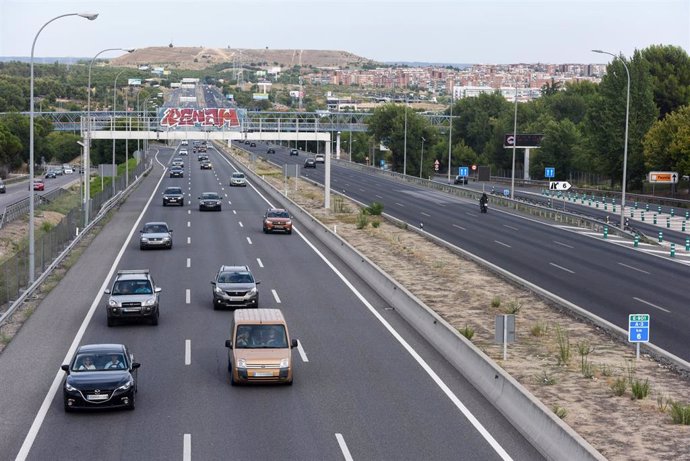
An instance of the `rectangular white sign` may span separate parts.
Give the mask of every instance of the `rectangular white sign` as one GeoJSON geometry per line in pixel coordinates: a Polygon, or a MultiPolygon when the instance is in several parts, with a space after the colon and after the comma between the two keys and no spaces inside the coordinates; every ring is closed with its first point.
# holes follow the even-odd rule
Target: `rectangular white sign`
{"type": "Polygon", "coordinates": [[[678,182],[679,176],[678,172],[671,172],[653,171],[649,173],[648,178],[649,182],[656,183],[672,183],[674,184],[678,182]]]}

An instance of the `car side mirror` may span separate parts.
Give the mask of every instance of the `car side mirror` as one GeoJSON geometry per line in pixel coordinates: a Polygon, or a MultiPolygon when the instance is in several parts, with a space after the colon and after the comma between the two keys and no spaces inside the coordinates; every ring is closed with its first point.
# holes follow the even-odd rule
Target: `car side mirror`
{"type": "Polygon", "coordinates": [[[160,293],[162,290],[162,288],[160,287],[155,287],[154,289],[154,293],[160,293]]]}
{"type": "Polygon", "coordinates": [[[142,234],[145,232],[142,230],[139,231],[141,235],[142,234]]]}
{"type": "Polygon", "coordinates": [[[106,294],[111,294],[111,290],[109,289],[105,289],[104,292],[106,294]]]}
{"type": "Polygon", "coordinates": [[[69,374],[70,373],[69,366],[70,365],[64,364],[62,366],[61,364],[61,369],[69,374]]]}
{"type": "Polygon", "coordinates": [[[169,229],[168,232],[171,233],[174,231],[171,229],[169,229]]]}
{"type": "Polygon", "coordinates": [[[295,348],[298,347],[298,340],[296,339],[292,339],[291,342],[291,348],[295,348]]]}
{"type": "Polygon", "coordinates": [[[213,280],[209,283],[212,285],[216,285],[216,281],[213,280]]]}
{"type": "Polygon", "coordinates": [[[255,281],[256,286],[257,285],[261,283],[260,279],[259,281],[255,281]]]}
{"type": "Polygon", "coordinates": [[[232,341],[230,340],[226,340],[225,343],[225,347],[230,348],[232,348],[232,341]]]}
{"type": "Polygon", "coordinates": [[[138,369],[141,365],[141,364],[137,362],[133,362],[131,366],[132,371],[133,370],[138,369]]]}

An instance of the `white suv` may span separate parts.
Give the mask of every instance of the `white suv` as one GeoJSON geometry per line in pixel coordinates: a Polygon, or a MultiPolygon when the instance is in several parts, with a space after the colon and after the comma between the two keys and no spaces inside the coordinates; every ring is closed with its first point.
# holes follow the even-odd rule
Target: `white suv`
{"type": "Polygon", "coordinates": [[[325,155],[323,154],[317,154],[316,153],[315,158],[316,163],[325,163],[325,155]]]}

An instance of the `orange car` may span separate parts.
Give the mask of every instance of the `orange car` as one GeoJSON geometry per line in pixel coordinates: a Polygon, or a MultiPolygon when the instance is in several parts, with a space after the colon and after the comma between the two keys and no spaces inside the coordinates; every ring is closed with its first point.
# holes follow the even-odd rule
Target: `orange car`
{"type": "Polygon", "coordinates": [[[263,220],[263,232],[265,233],[277,231],[282,231],[288,234],[292,234],[292,222],[289,214],[285,209],[273,208],[269,208],[265,214],[263,220]]]}

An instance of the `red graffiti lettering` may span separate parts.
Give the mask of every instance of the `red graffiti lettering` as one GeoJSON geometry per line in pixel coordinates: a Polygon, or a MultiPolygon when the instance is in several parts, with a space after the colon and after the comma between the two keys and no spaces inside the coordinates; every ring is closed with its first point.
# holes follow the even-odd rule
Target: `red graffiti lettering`
{"type": "Polygon", "coordinates": [[[180,126],[212,126],[221,127],[225,125],[230,126],[239,126],[239,121],[235,109],[216,108],[204,109],[178,108],[167,108],[164,113],[160,121],[161,126],[169,127],[180,126]]]}

